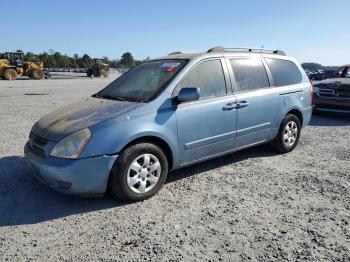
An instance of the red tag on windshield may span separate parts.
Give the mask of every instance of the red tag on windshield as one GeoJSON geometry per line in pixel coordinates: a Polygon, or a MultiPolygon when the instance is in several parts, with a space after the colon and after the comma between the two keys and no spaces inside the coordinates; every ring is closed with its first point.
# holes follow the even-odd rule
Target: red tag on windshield
{"type": "Polygon", "coordinates": [[[167,66],[166,72],[173,72],[175,68],[174,66],[169,66],[168,68],[167,66]]]}

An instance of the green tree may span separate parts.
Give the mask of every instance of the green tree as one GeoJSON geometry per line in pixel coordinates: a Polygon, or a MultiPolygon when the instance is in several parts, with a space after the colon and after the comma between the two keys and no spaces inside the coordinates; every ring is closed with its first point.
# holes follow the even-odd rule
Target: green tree
{"type": "Polygon", "coordinates": [[[81,60],[81,64],[80,62],[79,67],[86,68],[90,68],[92,66],[93,62],[90,56],[86,54],[84,54],[81,60]]]}
{"type": "Polygon", "coordinates": [[[102,58],[102,62],[108,64],[110,64],[110,61],[108,57],[107,56],[103,56],[102,58]]]}
{"type": "Polygon", "coordinates": [[[62,56],[60,52],[55,52],[53,56],[55,61],[56,61],[57,66],[60,67],[64,67],[64,64],[62,56]]]}
{"type": "Polygon", "coordinates": [[[24,60],[29,61],[35,60],[36,56],[35,54],[31,52],[27,52],[24,56],[24,60]]]}
{"type": "Polygon", "coordinates": [[[316,63],[303,63],[302,65],[303,69],[312,71],[315,70],[320,70],[324,67],[320,64],[316,63]]]}
{"type": "Polygon", "coordinates": [[[135,66],[135,64],[136,64],[134,59],[131,53],[129,52],[127,52],[123,54],[121,58],[121,64],[128,68],[131,68],[135,66]]]}

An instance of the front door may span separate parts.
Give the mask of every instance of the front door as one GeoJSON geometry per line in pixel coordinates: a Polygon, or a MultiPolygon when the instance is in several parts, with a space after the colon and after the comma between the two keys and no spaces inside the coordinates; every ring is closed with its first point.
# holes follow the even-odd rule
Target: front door
{"type": "Polygon", "coordinates": [[[207,60],[196,65],[183,79],[177,88],[179,90],[184,87],[199,87],[201,94],[200,99],[197,101],[179,104],[176,110],[176,114],[178,130],[179,152],[180,165],[183,165],[194,162],[232,150],[233,150],[235,141],[236,121],[237,114],[234,96],[227,80],[227,71],[223,60],[219,59],[207,60]]]}

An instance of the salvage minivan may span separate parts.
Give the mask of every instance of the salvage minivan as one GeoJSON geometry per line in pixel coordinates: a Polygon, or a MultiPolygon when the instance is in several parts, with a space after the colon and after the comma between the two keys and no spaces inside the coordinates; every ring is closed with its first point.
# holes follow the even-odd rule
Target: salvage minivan
{"type": "Polygon", "coordinates": [[[188,53],[176,52],[160,58],[147,61],[133,68],[100,91],[88,98],[51,112],[34,124],[24,150],[25,156],[34,168],[36,177],[51,188],[64,193],[83,195],[102,195],[108,190],[121,199],[137,201],[146,199],[158,192],[166,180],[169,171],[264,143],[269,143],[277,150],[282,153],[290,152],[296,147],[300,139],[301,129],[309,123],[312,112],[311,99],[311,84],[301,66],[293,58],[287,57],[283,51],[249,48],[233,48],[215,47],[206,52],[198,53],[188,53]]]}

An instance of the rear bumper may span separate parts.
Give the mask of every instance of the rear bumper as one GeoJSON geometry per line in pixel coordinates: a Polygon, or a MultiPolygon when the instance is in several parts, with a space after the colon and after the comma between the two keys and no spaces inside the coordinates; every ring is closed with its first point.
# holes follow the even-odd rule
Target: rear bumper
{"type": "Polygon", "coordinates": [[[312,114],[312,110],[313,110],[312,106],[310,106],[302,109],[303,123],[303,127],[307,126],[309,123],[311,119],[312,114]]]}
{"type": "Polygon", "coordinates": [[[343,114],[350,115],[350,109],[346,109],[345,107],[345,109],[335,108],[319,107],[315,106],[313,110],[314,112],[319,113],[328,113],[343,114]]]}
{"type": "Polygon", "coordinates": [[[315,95],[314,96],[313,100],[314,104],[314,111],[322,113],[322,112],[329,113],[331,113],[350,114],[350,98],[342,98],[332,97],[326,98],[315,95]]]}
{"type": "Polygon", "coordinates": [[[88,195],[100,195],[106,192],[108,182],[108,178],[113,165],[118,156],[117,155],[111,156],[101,156],[82,159],[64,159],[53,157],[42,158],[32,153],[26,143],[24,150],[25,158],[34,167],[34,175],[43,183],[55,190],[65,194],[88,195]]]}

